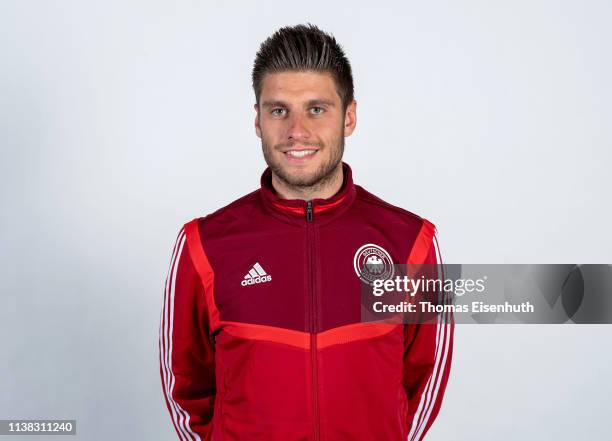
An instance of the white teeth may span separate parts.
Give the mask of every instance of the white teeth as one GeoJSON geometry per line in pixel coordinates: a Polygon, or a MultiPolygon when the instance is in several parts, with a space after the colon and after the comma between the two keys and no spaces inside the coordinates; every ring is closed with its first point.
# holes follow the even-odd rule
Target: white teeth
{"type": "Polygon", "coordinates": [[[290,151],[286,152],[289,156],[301,158],[312,154],[315,153],[315,150],[304,150],[300,151],[290,151]]]}

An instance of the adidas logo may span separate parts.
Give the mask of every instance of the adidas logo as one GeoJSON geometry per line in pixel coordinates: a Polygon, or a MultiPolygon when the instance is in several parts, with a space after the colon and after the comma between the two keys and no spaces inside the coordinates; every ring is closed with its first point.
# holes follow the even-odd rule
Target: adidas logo
{"type": "Polygon", "coordinates": [[[241,283],[242,286],[252,285],[260,283],[268,282],[272,280],[272,276],[267,274],[258,262],[256,262],[245,276],[241,283]]]}

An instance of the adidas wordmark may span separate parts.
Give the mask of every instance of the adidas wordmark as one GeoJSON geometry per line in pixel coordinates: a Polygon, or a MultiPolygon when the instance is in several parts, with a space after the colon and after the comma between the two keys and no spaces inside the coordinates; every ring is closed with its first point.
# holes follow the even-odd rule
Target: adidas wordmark
{"type": "Polygon", "coordinates": [[[256,262],[249,271],[244,277],[243,281],[241,283],[242,286],[252,285],[260,283],[268,282],[272,280],[272,276],[267,274],[258,262],[256,262]]]}

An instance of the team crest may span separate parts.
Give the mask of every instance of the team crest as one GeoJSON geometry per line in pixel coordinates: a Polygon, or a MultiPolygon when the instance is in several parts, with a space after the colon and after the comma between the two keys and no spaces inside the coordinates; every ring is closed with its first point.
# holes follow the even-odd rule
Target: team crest
{"type": "Polygon", "coordinates": [[[384,280],[392,278],[394,274],[394,268],[392,260],[388,252],[378,245],[372,244],[367,244],[360,247],[355,254],[354,259],[354,268],[356,273],[364,283],[372,284],[374,280],[379,279],[384,280]]]}

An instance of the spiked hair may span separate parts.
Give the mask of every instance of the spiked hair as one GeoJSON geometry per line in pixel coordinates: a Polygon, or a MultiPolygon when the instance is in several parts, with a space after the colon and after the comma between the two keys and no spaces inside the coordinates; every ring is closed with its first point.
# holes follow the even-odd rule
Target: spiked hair
{"type": "Polygon", "coordinates": [[[252,73],[252,83],[257,104],[258,106],[264,76],[268,73],[275,73],[287,71],[304,71],[327,72],[331,74],[334,80],[337,92],[341,99],[344,111],[354,98],[354,90],[351,66],[341,47],[332,35],[325,33],[316,26],[309,23],[305,25],[298,25],[291,27],[282,27],[264,41],[256,55],[252,73]]]}

